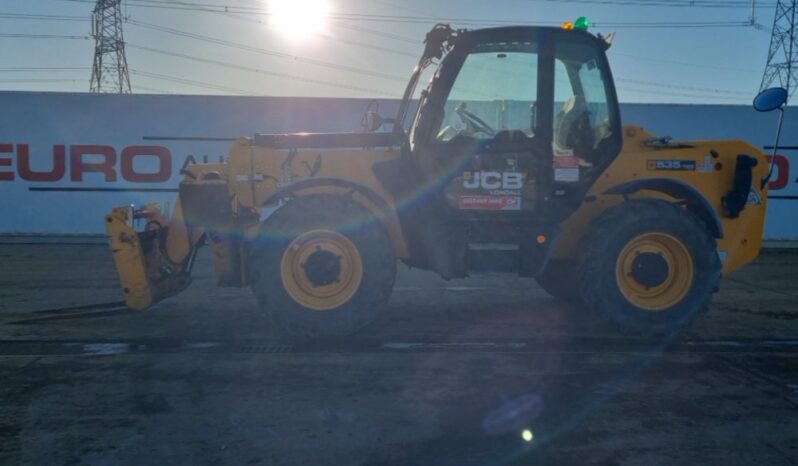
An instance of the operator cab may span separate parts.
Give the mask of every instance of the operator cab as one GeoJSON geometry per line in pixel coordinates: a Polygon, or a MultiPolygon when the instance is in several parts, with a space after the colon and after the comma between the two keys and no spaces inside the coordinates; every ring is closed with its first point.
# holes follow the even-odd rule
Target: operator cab
{"type": "Polygon", "coordinates": [[[584,31],[537,27],[511,27],[464,31],[452,31],[441,46],[440,66],[421,96],[410,135],[412,156],[428,185],[445,185],[444,193],[448,207],[470,218],[493,217],[500,212],[520,221],[535,223],[555,223],[573,212],[596,177],[621,152],[622,136],[616,95],[605,53],[607,42],[584,31]]]}
{"type": "Polygon", "coordinates": [[[409,207],[398,211],[415,255],[407,263],[438,272],[444,278],[462,277],[474,272],[493,271],[516,272],[523,276],[535,276],[544,267],[560,223],[577,209],[594,181],[621,152],[622,132],[614,85],[605,53],[610,41],[582,30],[541,27],[511,27],[456,31],[447,25],[438,25],[427,34],[424,53],[407,86],[396,118],[391,120],[396,134],[402,133],[406,114],[422,72],[431,65],[438,65],[426,89],[421,91],[402,159],[373,167],[382,183],[409,207]]]}

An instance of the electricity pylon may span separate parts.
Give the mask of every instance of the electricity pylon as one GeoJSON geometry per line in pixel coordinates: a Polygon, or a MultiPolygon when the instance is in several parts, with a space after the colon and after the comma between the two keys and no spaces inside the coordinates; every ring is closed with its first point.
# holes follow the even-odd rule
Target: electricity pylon
{"type": "Polygon", "coordinates": [[[97,0],[92,16],[92,35],[95,40],[95,51],[90,88],[90,92],[97,93],[131,93],[131,87],[126,57],[122,26],[121,0],[97,0]]]}

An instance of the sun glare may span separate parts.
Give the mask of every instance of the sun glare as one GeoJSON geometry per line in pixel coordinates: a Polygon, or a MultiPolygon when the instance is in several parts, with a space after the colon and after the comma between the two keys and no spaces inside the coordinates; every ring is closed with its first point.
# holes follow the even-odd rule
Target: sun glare
{"type": "Polygon", "coordinates": [[[295,40],[302,40],[324,31],[330,10],[328,0],[269,0],[270,24],[283,35],[295,40]]]}

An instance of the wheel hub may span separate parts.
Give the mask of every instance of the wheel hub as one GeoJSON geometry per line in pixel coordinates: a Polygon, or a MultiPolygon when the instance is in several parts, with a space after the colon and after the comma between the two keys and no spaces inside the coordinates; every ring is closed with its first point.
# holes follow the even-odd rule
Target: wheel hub
{"type": "Polygon", "coordinates": [[[616,280],[620,291],[629,302],[640,309],[648,311],[659,311],[669,309],[681,301],[689,292],[695,276],[695,265],[691,254],[684,242],[672,234],[665,232],[647,232],[631,238],[625,247],[619,253],[616,264],[616,280]]]}
{"type": "Polygon", "coordinates": [[[281,262],[280,271],[284,289],[293,300],[306,308],[320,311],[338,308],[350,300],[360,288],[364,275],[363,262],[358,249],[352,241],[342,234],[331,230],[314,230],[299,235],[285,249],[281,262]]]}
{"type": "Polygon", "coordinates": [[[631,275],[637,282],[646,287],[651,288],[661,285],[666,281],[669,275],[669,266],[666,260],[662,256],[662,254],[648,252],[644,252],[637,255],[633,261],[631,275]]]}
{"type": "Polygon", "coordinates": [[[306,276],[314,287],[326,286],[339,281],[341,270],[341,261],[342,257],[331,252],[323,249],[318,245],[316,251],[312,253],[302,267],[306,276]]]}

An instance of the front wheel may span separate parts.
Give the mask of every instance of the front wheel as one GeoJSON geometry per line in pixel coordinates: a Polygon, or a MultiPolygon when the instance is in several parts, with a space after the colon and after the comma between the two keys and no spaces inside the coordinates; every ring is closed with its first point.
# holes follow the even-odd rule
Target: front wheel
{"type": "Polygon", "coordinates": [[[568,260],[551,260],[536,279],[537,283],[550,295],[559,300],[576,304],[581,302],[580,291],[574,286],[575,266],[574,261],[568,260]]]}
{"type": "Polygon", "coordinates": [[[379,222],[368,210],[348,197],[338,196],[309,195],[292,201],[272,214],[264,223],[252,251],[250,269],[252,276],[251,285],[260,305],[272,318],[275,324],[288,336],[305,338],[346,336],[359,330],[375,318],[378,310],[389,298],[394,283],[396,266],[392,243],[379,222]]]}
{"type": "Polygon", "coordinates": [[[701,310],[707,308],[720,279],[721,266],[714,239],[702,221],[685,208],[660,200],[630,200],[610,209],[595,222],[586,238],[582,256],[578,270],[582,298],[585,303],[606,316],[624,332],[647,336],[674,334],[689,324],[701,310]]]}

